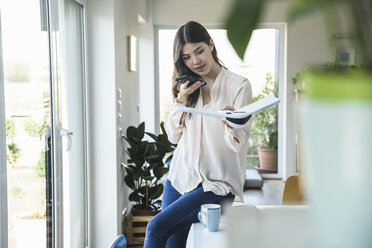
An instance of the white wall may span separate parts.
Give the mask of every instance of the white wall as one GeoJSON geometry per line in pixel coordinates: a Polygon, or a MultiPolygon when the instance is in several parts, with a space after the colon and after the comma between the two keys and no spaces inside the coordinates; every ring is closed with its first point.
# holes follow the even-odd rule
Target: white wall
{"type": "Polygon", "coordinates": [[[226,15],[226,12],[229,8],[231,0],[201,0],[203,1],[195,0],[184,1],[182,0],[153,0],[153,21],[155,25],[165,25],[169,24],[182,25],[188,21],[193,20],[201,23],[204,25],[214,25],[223,23],[223,21],[226,15]]]}
{"type": "Polygon", "coordinates": [[[117,183],[116,174],[117,157],[115,107],[115,65],[114,32],[114,17],[113,0],[99,1],[101,0],[90,0],[87,4],[87,56],[89,97],[90,131],[90,162],[91,182],[90,186],[92,211],[90,217],[91,223],[90,227],[92,242],[90,247],[101,247],[106,246],[109,242],[109,237],[114,237],[117,231],[117,183]]]}
{"type": "Polygon", "coordinates": [[[123,214],[121,214],[123,209],[128,207],[128,187],[124,184],[122,167],[120,166],[120,162],[124,161],[123,145],[123,141],[121,137],[121,133],[125,132],[126,128],[131,125],[137,126],[139,122],[139,114],[137,106],[139,102],[139,95],[138,72],[130,72],[128,69],[129,65],[128,54],[128,36],[131,35],[138,37],[138,15],[139,9],[138,5],[140,1],[134,0],[114,0],[115,54],[115,79],[116,83],[115,87],[116,97],[116,123],[117,127],[116,132],[116,139],[117,159],[118,163],[116,164],[117,188],[117,199],[118,233],[122,233],[123,214]],[[121,108],[119,104],[120,100],[123,103],[121,108]],[[119,95],[119,90],[121,90],[121,98],[119,95]]]}
{"type": "Polygon", "coordinates": [[[127,38],[128,34],[138,35],[137,10],[137,0],[88,0],[86,12],[87,21],[88,83],[89,87],[90,141],[90,167],[91,175],[90,190],[92,212],[90,217],[91,247],[107,247],[110,243],[122,230],[121,224],[122,220],[121,211],[128,205],[126,188],[123,184],[123,172],[120,165],[122,158],[122,148],[119,128],[125,129],[129,124],[137,125],[139,117],[136,106],[138,101],[138,72],[128,72],[128,61],[127,38]],[[119,96],[118,89],[122,89],[122,108],[118,104],[119,96]],[[118,113],[123,114],[120,119],[118,113]]]}
{"type": "Polygon", "coordinates": [[[155,133],[156,130],[158,130],[158,120],[155,120],[155,114],[157,110],[156,105],[158,101],[154,93],[156,90],[156,81],[155,79],[156,75],[155,70],[154,35],[152,10],[153,6],[153,1],[149,0],[141,0],[146,3],[146,8],[141,11],[144,19],[145,17],[145,22],[139,24],[139,79],[140,93],[139,91],[140,103],[139,109],[140,111],[140,122],[145,121],[146,129],[148,132],[155,133]]]}

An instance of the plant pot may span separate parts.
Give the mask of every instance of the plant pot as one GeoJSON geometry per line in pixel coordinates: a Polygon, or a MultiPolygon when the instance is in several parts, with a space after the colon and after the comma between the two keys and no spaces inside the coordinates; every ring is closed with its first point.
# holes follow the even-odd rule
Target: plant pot
{"type": "Polygon", "coordinates": [[[154,216],[160,212],[160,210],[155,211],[153,210],[146,210],[140,209],[138,205],[134,205],[136,206],[133,206],[131,210],[131,214],[134,216],[154,216]]]}
{"type": "Polygon", "coordinates": [[[372,247],[371,231],[372,227],[372,217],[371,213],[372,205],[371,182],[372,168],[371,164],[372,158],[371,148],[372,134],[372,75],[355,71],[350,73],[318,74],[309,74],[306,83],[306,90],[300,106],[301,110],[301,161],[305,182],[304,186],[307,198],[312,208],[314,224],[313,230],[315,231],[321,247],[372,247]]]}
{"type": "Polygon", "coordinates": [[[277,170],[277,149],[273,149],[261,147],[258,147],[258,151],[259,161],[260,165],[258,170],[260,170],[260,169],[267,172],[276,172],[277,170]]]}
{"type": "Polygon", "coordinates": [[[134,205],[131,210],[131,214],[127,217],[127,240],[129,245],[143,245],[145,237],[146,229],[148,223],[154,216],[160,212],[160,210],[156,211],[150,210],[143,210],[139,208],[138,209],[138,205],[134,205]]]}
{"type": "MultiPolygon", "coordinates": [[[[146,217],[147,216],[152,217],[159,213],[161,211],[159,210],[155,211],[153,210],[146,210],[140,209],[138,205],[134,205],[131,210],[131,214],[133,217],[136,216],[142,216],[146,217]]],[[[148,221],[144,221],[142,222],[137,222],[133,223],[133,227],[146,227],[148,223],[148,221]]]]}

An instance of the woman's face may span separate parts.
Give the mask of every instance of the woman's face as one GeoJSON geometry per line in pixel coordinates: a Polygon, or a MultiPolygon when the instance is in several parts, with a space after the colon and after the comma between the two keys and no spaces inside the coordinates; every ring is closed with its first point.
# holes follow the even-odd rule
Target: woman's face
{"type": "Polygon", "coordinates": [[[203,42],[193,43],[186,43],[183,48],[181,52],[181,56],[186,66],[192,71],[197,74],[201,76],[206,75],[209,73],[213,65],[214,60],[212,55],[213,45],[212,40],[209,46],[207,44],[203,42]]]}

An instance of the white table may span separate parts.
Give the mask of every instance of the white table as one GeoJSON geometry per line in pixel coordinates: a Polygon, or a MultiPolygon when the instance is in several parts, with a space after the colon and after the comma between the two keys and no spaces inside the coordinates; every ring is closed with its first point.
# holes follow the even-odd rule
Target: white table
{"type": "Polygon", "coordinates": [[[199,248],[206,247],[211,248],[209,247],[220,248],[218,247],[224,248],[226,243],[226,229],[227,225],[226,220],[226,216],[222,216],[221,221],[218,232],[210,232],[206,229],[203,226],[199,221],[199,223],[195,223],[191,226],[189,234],[186,248],[199,248]]]}
{"type": "Polygon", "coordinates": [[[301,244],[309,244],[313,239],[313,233],[310,229],[309,207],[301,205],[295,206],[269,205],[263,206],[244,206],[232,207],[231,210],[228,210],[226,215],[222,216],[219,230],[216,232],[209,232],[203,227],[201,223],[194,223],[191,227],[187,243],[187,248],[212,248],[266,247],[271,247],[275,243],[277,248],[279,244],[284,244],[288,247],[301,247],[301,244]],[[231,220],[233,223],[226,223],[231,220]]]}

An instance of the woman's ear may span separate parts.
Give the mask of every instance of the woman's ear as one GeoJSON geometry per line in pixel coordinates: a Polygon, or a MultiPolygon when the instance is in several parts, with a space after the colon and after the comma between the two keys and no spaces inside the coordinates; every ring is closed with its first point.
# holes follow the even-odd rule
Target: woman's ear
{"type": "Polygon", "coordinates": [[[211,37],[209,46],[211,50],[211,52],[212,52],[214,48],[214,43],[212,38],[211,37]]]}

